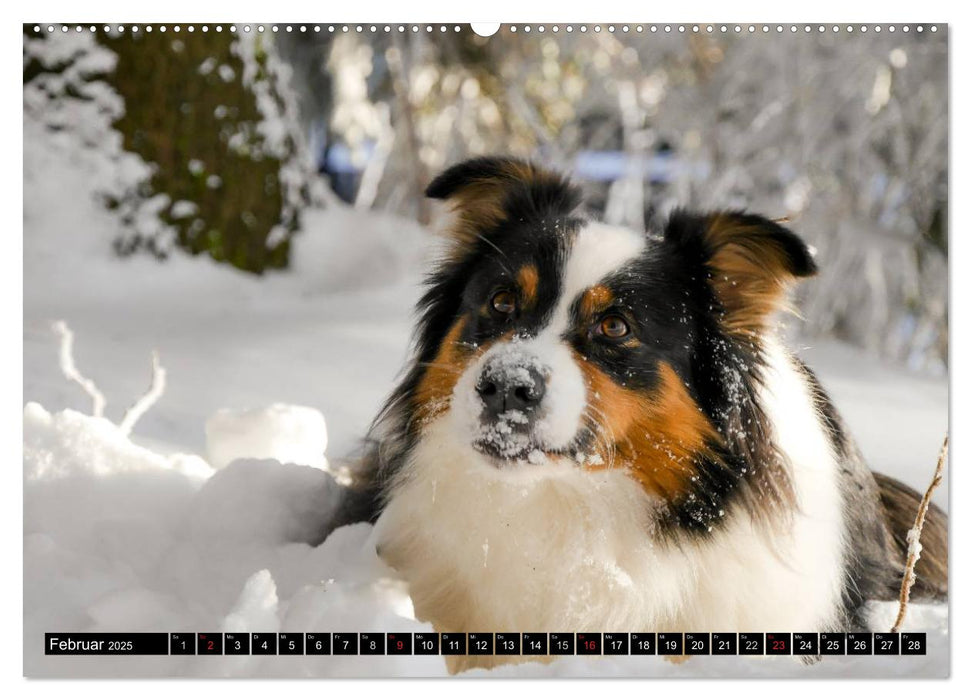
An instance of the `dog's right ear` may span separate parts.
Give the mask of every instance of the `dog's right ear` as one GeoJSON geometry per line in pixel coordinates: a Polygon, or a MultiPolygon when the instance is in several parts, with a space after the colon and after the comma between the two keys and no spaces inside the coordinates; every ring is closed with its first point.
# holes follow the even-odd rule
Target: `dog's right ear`
{"type": "Polygon", "coordinates": [[[775,312],[787,308],[787,292],[797,280],[815,275],[817,270],[811,249],[800,237],[779,223],[760,216],[738,211],[721,211],[704,214],[693,214],[680,210],[672,213],[665,230],[665,239],[674,244],[691,260],[705,266],[707,279],[722,307],[722,322],[727,331],[741,338],[750,339],[759,335],[775,312]]]}
{"type": "Polygon", "coordinates": [[[436,177],[425,190],[425,195],[430,198],[444,201],[450,205],[456,217],[446,232],[462,245],[469,245],[505,220],[537,220],[549,215],[568,215],[579,206],[581,195],[579,189],[562,175],[539,167],[527,161],[509,157],[481,157],[465,161],[449,168],[436,177]]]}

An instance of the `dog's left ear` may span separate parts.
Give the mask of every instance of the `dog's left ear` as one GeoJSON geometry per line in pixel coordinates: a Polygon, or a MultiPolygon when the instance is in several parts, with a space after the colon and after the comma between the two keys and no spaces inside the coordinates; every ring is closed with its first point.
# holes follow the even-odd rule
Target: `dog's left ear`
{"type": "Polygon", "coordinates": [[[723,309],[722,321],[727,331],[747,338],[762,331],[773,314],[786,307],[788,289],[799,279],[816,274],[817,268],[809,247],[794,233],[780,224],[762,217],[742,212],[718,212],[699,216],[676,211],[669,219],[664,238],[680,247],[685,253],[703,263],[710,284],[723,309]]]}
{"type": "Polygon", "coordinates": [[[461,244],[470,245],[485,232],[507,219],[528,220],[554,214],[567,215],[579,206],[581,197],[579,189],[563,176],[524,160],[508,157],[481,157],[462,162],[449,168],[436,177],[425,190],[426,197],[446,201],[458,216],[446,232],[461,244]]]}

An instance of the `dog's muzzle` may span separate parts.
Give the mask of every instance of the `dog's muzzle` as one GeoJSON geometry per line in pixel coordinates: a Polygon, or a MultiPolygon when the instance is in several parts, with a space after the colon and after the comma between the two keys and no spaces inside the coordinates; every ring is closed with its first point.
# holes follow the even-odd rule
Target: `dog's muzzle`
{"type": "Polygon", "coordinates": [[[536,421],[542,414],[541,407],[547,388],[546,371],[535,357],[520,353],[503,353],[490,359],[481,370],[474,388],[482,406],[479,418],[481,431],[475,443],[479,449],[495,456],[508,459],[525,457],[535,447],[532,435],[536,421]]]}
{"type": "Polygon", "coordinates": [[[494,361],[485,366],[476,385],[476,391],[484,405],[483,419],[492,422],[506,412],[517,411],[532,419],[541,403],[546,391],[546,382],[538,367],[534,363],[513,365],[494,361]]]}

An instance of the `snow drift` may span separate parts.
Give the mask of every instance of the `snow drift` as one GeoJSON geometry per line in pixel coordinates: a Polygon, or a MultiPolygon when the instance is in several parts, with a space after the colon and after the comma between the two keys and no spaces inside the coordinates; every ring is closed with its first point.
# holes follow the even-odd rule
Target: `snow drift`
{"type": "MultiPolygon", "coordinates": [[[[44,110],[24,109],[24,396],[30,401],[24,409],[24,668],[28,676],[444,676],[445,664],[439,657],[44,657],[43,633],[58,631],[343,631],[414,631],[431,629],[414,618],[406,586],[376,557],[369,524],[348,525],[324,536],[342,486],[330,473],[325,451],[339,459],[354,450],[402,367],[429,235],[412,221],[336,206],[303,212],[303,231],[293,238],[293,270],[257,279],[200,258],[174,256],[164,264],[141,258],[117,260],[109,248],[122,223],[101,205],[96,193],[118,183],[132,187],[148,166],[123,151],[107,120],[124,106],[105,88],[54,132],[36,118],[44,110]],[[118,427],[115,400],[145,391],[145,358],[156,349],[169,372],[165,392],[129,435],[118,427]],[[91,400],[60,374],[53,320],[65,319],[75,331],[77,366],[98,385],[107,401],[103,418],[87,415],[91,400]]],[[[884,365],[845,346],[802,342],[799,347],[833,395],[871,464],[911,485],[923,487],[947,425],[946,383],[884,365]]],[[[469,673],[478,676],[940,676],[948,674],[947,607],[912,605],[905,628],[929,631],[927,657],[844,657],[806,666],[791,659],[695,658],[678,666],[655,657],[579,657],[469,673]]],[[[876,605],[872,614],[889,630],[896,606],[876,605]]],[[[946,507],[946,481],[934,499],[946,507]]],[[[43,96],[25,91],[27,106],[43,96]]]]}
{"type": "MultiPolygon", "coordinates": [[[[431,626],[415,620],[407,586],[376,557],[370,524],[343,526],[322,539],[342,487],[323,470],[271,460],[239,459],[216,471],[199,457],[180,454],[164,456],[135,445],[111,422],[69,410],[52,414],[33,402],[24,411],[25,542],[25,673],[30,676],[428,676],[446,674],[442,657],[245,656],[199,657],[49,657],[42,654],[45,631],[159,631],[290,632],[429,631],[431,626]]],[[[905,629],[929,630],[929,657],[830,657],[811,667],[789,658],[698,657],[676,666],[659,657],[564,657],[548,665],[533,663],[471,675],[770,676],[938,676],[947,672],[946,607],[913,605],[905,629]]],[[[889,629],[897,606],[873,605],[874,621],[889,629]]]]}

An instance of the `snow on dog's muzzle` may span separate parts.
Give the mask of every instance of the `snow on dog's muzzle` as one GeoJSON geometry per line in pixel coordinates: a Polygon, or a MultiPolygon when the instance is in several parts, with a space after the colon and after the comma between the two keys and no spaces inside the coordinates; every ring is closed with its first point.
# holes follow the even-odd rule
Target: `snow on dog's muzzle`
{"type": "Polygon", "coordinates": [[[471,443],[476,450],[501,460],[522,460],[537,461],[547,454],[560,452],[569,448],[575,437],[585,405],[585,392],[581,375],[568,350],[558,343],[543,343],[536,340],[516,339],[494,347],[469,369],[455,389],[462,399],[458,404],[464,407],[464,421],[471,431],[471,443]]]}
{"type": "Polygon", "coordinates": [[[525,457],[532,442],[531,436],[546,390],[546,381],[543,375],[550,370],[540,366],[537,359],[526,354],[516,353],[503,353],[493,357],[483,368],[474,388],[483,406],[480,421],[483,429],[475,445],[484,451],[505,458],[525,457]]]}

